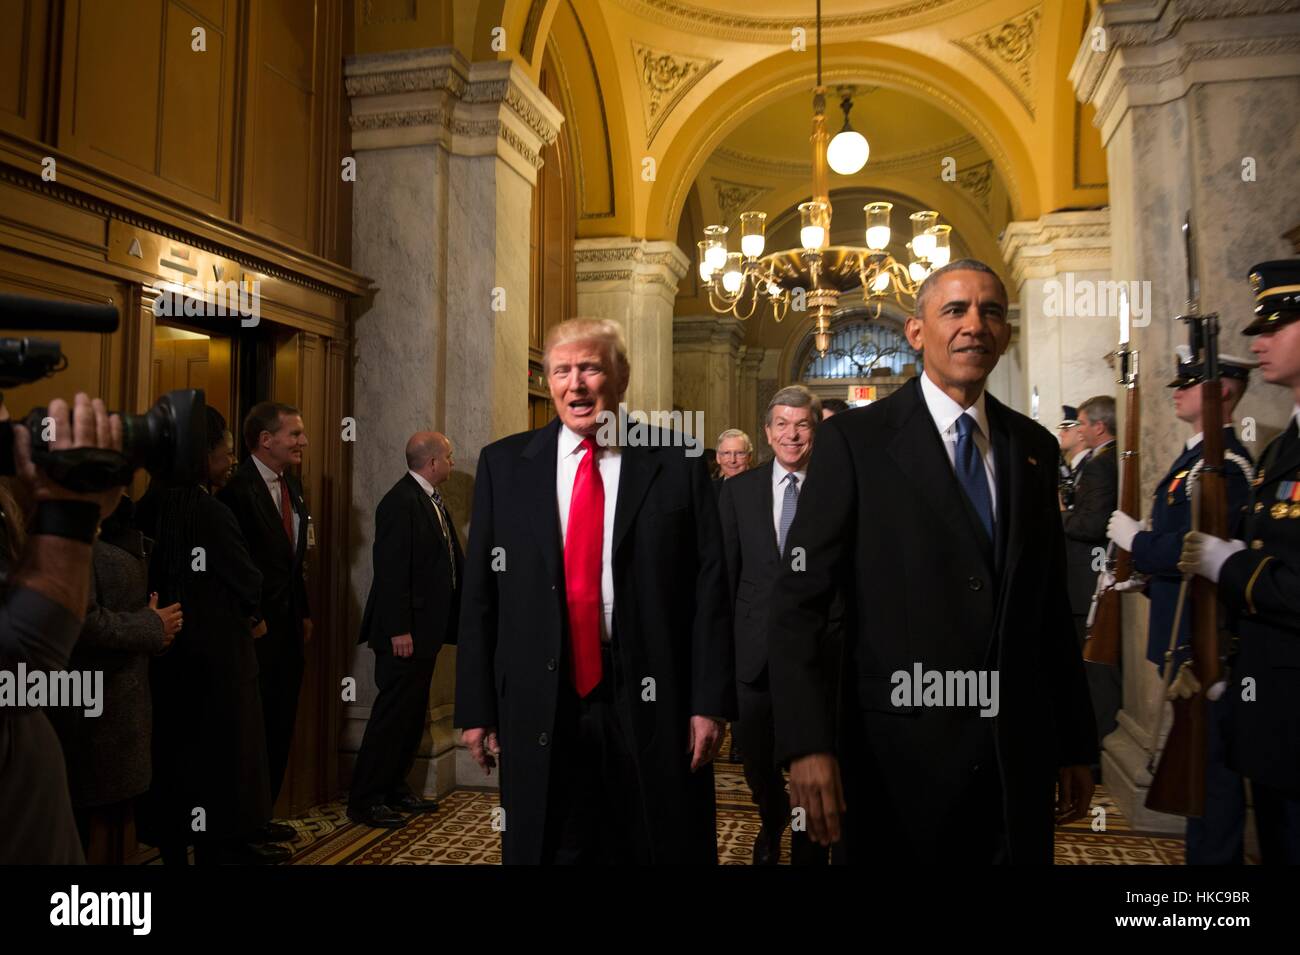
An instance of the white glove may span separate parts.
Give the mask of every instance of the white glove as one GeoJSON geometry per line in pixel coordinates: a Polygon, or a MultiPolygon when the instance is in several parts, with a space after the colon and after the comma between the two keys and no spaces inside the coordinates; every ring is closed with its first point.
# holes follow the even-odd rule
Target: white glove
{"type": "Polygon", "coordinates": [[[1111,514],[1107,528],[1107,537],[1121,549],[1131,553],[1133,541],[1137,533],[1143,529],[1143,525],[1119,509],[1111,514]]]}
{"type": "Polygon", "coordinates": [[[1245,542],[1238,540],[1227,540],[1196,531],[1191,531],[1185,535],[1182,550],[1177,568],[1183,573],[1200,575],[1217,584],[1223,563],[1230,557],[1237,552],[1245,549],[1245,542]]]}

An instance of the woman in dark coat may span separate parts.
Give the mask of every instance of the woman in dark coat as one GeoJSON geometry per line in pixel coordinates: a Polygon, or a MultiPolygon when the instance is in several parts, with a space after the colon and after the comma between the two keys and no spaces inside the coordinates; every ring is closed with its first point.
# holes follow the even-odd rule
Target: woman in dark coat
{"type": "Polygon", "coordinates": [[[80,708],[52,707],[47,713],[62,742],[71,799],[87,861],[93,864],[122,864],[133,847],[128,842],[131,801],[149,788],[151,773],[151,707],[148,677],[150,657],[169,645],[182,622],[180,606],[159,608],[148,596],[148,575],[143,534],[132,526],[133,504],[125,495],[116,510],[102,524],[99,539],[94,543],[90,602],[68,670],[103,672],[101,713],[90,717],[80,708]]]}
{"type": "Polygon", "coordinates": [[[271,807],[262,712],[250,618],[260,597],[261,577],[248,552],[234,515],[208,492],[207,485],[229,469],[225,422],[220,414],[208,408],[208,445],[211,468],[204,482],[152,491],[140,505],[157,541],[151,563],[151,581],[163,602],[180,601],[185,609],[185,626],[168,652],[154,660],[151,676],[154,698],[154,783],[148,795],[142,838],[161,848],[165,864],[186,864],[186,846],[194,844],[196,864],[267,861],[263,852],[246,844],[249,835],[270,821],[271,807]]]}

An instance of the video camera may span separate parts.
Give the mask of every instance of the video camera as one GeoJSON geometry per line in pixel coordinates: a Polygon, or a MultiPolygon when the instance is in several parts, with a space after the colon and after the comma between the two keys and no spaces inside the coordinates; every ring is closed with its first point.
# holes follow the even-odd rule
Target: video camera
{"type": "MultiPolygon", "coordinates": [[[[72,491],[91,492],[128,484],[137,468],[144,468],[154,477],[170,483],[194,483],[203,473],[206,443],[205,393],[197,388],[169,391],[144,415],[121,414],[123,429],[122,452],[93,448],[51,451],[43,436],[47,409],[35,408],[22,421],[32,434],[32,458],[50,479],[72,491]]],[[[0,328],[110,333],[118,329],[119,317],[114,304],[93,305],[0,293],[0,328]]],[[[0,390],[31,383],[65,370],[68,363],[57,340],[0,337],[0,390]]],[[[13,422],[0,422],[0,475],[15,474],[13,422]]]]}

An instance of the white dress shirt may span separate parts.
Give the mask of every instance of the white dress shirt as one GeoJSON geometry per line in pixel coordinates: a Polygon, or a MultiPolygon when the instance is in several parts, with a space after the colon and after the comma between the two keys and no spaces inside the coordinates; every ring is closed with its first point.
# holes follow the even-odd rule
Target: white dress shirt
{"type": "Polygon", "coordinates": [[[985,407],[985,395],[983,391],[969,408],[964,409],[930,380],[927,371],[921,374],[921,388],[927,407],[942,440],[951,466],[956,470],[956,448],[959,435],[957,425],[958,418],[964,413],[974,421],[973,439],[983,459],[990,496],[992,520],[997,521],[997,495],[996,472],[992,453],[985,407]]]}
{"type": "Polygon", "coordinates": [[[780,521],[787,483],[786,478],[789,473],[794,473],[798,478],[797,490],[800,495],[803,490],[807,473],[806,469],[790,472],[774,457],[772,465],[773,524],[776,540],[780,540],[780,521]]]}
{"type": "Polygon", "coordinates": [[[1080,465],[1090,452],[1089,448],[1083,448],[1072,457],[1069,467],[1072,472],[1078,469],[1080,465]]]}
{"type": "MultiPolygon", "coordinates": [[[[252,459],[266,485],[271,496],[276,514],[282,516],[281,490],[280,486],[281,478],[266,465],[254,454],[252,459]]],[[[290,489],[294,543],[295,551],[299,535],[301,518],[297,509],[292,503],[293,493],[290,489]]]]}
{"type": "MultiPolygon", "coordinates": [[[[614,604],[614,586],[612,570],[612,548],[618,486],[621,467],[621,452],[617,447],[598,447],[598,466],[604,493],[604,522],[602,540],[602,561],[601,592],[603,607],[601,639],[606,642],[611,641],[614,604]]],[[[562,543],[567,539],[567,527],[574,481],[585,451],[581,447],[583,437],[562,424],[558,438],[556,492],[562,543]]]]}

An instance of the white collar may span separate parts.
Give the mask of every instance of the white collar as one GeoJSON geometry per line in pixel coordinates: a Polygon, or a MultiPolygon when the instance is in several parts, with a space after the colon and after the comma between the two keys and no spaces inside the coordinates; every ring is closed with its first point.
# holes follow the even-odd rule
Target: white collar
{"type": "Polygon", "coordinates": [[[1186,441],[1185,449],[1189,451],[1198,446],[1203,441],[1203,432],[1198,432],[1186,441]]]}
{"type": "Polygon", "coordinates": [[[1292,420],[1300,421],[1300,401],[1293,407],[1292,420]]]}
{"type": "MultiPolygon", "coordinates": [[[[586,438],[562,423],[558,439],[558,460],[563,460],[576,451],[586,438]]],[[[607,455],[620,453],[618,447],[609,447],[599,444],[594,434],[592,438],[596,446],[607,455]]]]}
{"type": "Polygon", "coordinates": [[[268,483],[279,480],[280,476],[274,472],[255,455],[250,455],[253,461],[264,481],[268,483]]]}
{"type": "Polygon", "coordinates": [[[798,484],[802,487],[805,481],[807,472],[806,468],[793,472],[789,471],[782,465],[778,459],[773,458],[772,465],[772,481],[774,488],[778,487],[786,480],[786,476],[791,473],[795,474],[798,480],[798,484]]]}
{"type": "Polygon", "coordinates": [[[1078,467],[1080,462],[1088,455],[1090,449],[1084,448],[1074,455],[1070,463],[1071,471],[1078,467]]]}
{"type": "Polygon", "coordinates": [[[931,416],[942,435],[953,428],[961,414],[969,414],[986,439],[990,435],[985,408],[985,394],[983,389],[973,404],[968,408],[964,409],[933,382],[926,371],[920,375],[922,393],[931,416]]]}
{"type": "Polygon", "coordinates": [[[408,474],[414,478],[423,490],[427,496],[432,497],[435,492],[433,485],[428,482],[422,475],[414,471],[408,469],[408,474]]]}

